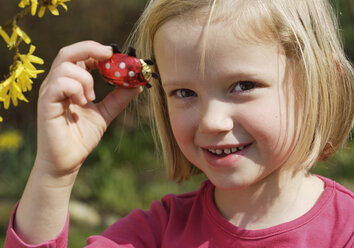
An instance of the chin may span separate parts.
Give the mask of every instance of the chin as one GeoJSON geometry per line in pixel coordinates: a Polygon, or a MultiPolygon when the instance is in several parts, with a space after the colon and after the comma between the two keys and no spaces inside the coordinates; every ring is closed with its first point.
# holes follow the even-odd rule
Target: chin
{"type": "Polygon", "coordinates": [[[253,184],[254,182],[253,180],[228,178],[226,177],[227,178],[217,179],[210,178],[210,180],[214,185],[217,188],[221,190],[229,191],[232,190],[241,190],[246,188],[253,184]]]}

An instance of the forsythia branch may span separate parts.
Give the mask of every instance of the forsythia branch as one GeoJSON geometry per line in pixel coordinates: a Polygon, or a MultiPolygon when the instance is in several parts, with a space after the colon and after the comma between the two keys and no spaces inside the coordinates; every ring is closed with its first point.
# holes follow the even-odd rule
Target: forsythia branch
{"type": "MultiPolygon", "coordinates": [[[[38,17],[43,17],[47,8],[54,15],[59,15],[59,12],[57,8],[60,4],[67,12],[67,7],[65,3],[71,0],[21,0],[18,6],[23,9],[7,22],[4,25],[0,26],[0,35],[7,45],[8,50],[14,50],[13,64],[9,68],[9,74],[5,76],[3,81],[0,81],[0,108],[2,103],[5,109],[9,108],[11,101],[15,107],[18,105],[18,100],[28,102],[23,93],[32,90],[33,79],[37,78],[37,75],[44,72],[43,70],[37,70],[33,64],[44,64],[43,60],[33,54],[36,48],[31,42],[30,37],[17,25],[18,21],[30,13],[34,17],[37,13],[37,9],[39,9],[38,13],[38,17]],[[29,51],[27,54],[20,53],[19,45],[23,41],[30,46],[29,51]],[[12,28],[10,36],[5,30],[12,28]]],[[[4,120],[0,115],[0,123],[4,120]]]]}

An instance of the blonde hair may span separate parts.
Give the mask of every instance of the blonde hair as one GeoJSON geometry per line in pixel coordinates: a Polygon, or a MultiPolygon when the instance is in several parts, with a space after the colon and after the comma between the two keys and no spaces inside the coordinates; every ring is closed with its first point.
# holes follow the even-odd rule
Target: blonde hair
{"type": "MultiPolygon", "coordinates": [[[[353,68],[350,62],[346,59],[340,39],[339,30],[335,14],[327,0],[274,0],[270,1],[252,0],[151,0],[146,7],[136,27],[129,40],[129,44],[137,48],[138,55],[144,58],[152,58],[154,49],[153,44],[155,33],[167,21],[176,17],[196,15],[195,20],[203,14],[209,22],[224,19],[247,22],[247,32],[243,33],[244,37],[276,42],[281,46],[294,70],[293,74],[296,84],[292,85],[296,92],[295,96],[297,133],[294,147],[287,161],[291,164],[298,164],[310,168],[319,160],[324,160],[328,158],[344,145],[353,126],[354,118],[354,106],[353,97],[354,85],[353,81],[354,75],[353,68]]],[[[181,152],[173,135],[169,119],[165,94],[160,81],[156,80],[149,92],[151,106],[154,122],[162,148],[163,155],[169,178],[180,182],[188,178],[199,170],[190,163],[181,152]]]]}

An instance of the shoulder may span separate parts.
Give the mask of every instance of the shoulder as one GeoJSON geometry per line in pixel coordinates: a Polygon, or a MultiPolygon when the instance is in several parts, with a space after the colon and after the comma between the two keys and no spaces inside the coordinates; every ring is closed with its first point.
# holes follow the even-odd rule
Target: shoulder
{"type": "Polygon", "coordinates": [[[346,188],[342,185],[330,179],[324,177],[320,177],[325,183],[325,190],[322,196],[323,207],[321,213],[318,217],[316,222],[318,229],[322,229],[326,230],[326,233],[330,233],[329,237],[322,236],[321,240],[331,239],[327,242],[333,245],[330,247],[352,247],[354,240],[353,234],[354,226],[354,196],[353,192],[346,188]]]}
{"type": "Polygon", "coordinates": [[[333,204],[337,206],[337,208],[350,210],[351,213],[353,213],[352,209],[354,208],[354,194],[353,192],[342,185],[332,180],[325,177],[319,176],[319,178],[323,180],[325,184],[325,193],[324,195],[327,199],[329,201],[333,204]]]}
{"type": "Polygon", "coordinates": [[[342,185],[330,179],[323,177],[319,177],[324,181],[325,185],[325,190],[320,200],[319,201],[323,206],[320,212],[319,219],[320,226],[324,227],[325,225],[331,229],[334,236],[344,238],[344,240],[348,238],[353,240],[354,220],[354,195],[352,191],[346,188],[342,185]]]}

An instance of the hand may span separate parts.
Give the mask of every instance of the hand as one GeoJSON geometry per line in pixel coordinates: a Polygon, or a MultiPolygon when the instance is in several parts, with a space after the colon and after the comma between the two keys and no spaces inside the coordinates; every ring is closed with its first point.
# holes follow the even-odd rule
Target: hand
{"type": "Polygon", "coordinates": [[[40,88],[38,104],[38,139],[36,160],[17,209],[14,228],[19,236],[26,242],[30,244],[38,244],[53,239],[58,235],[65,225],[71,191],[79,168],[88,155],[98,143],[110,122],[120,113],[137,94],[141,92],[142,88],[129,89],[125,88],[117,88],[110,93],[100,102],[96,104],[92,103],[94,99],[93,80],[89,70],[97,67],[97,62],[108,59],[112,56],[112,49],[92,41],[85,41],[68,46],[62,49],[54,61],[51,70],[40,88]]]}
{"type": "Polygon", "coordinates": [[[142,88],[131,89],[121,88],[117,88],[109,94],[100,102],[96,104],[92,102],[95,98],[93,87],[94,81],[89,71],[97,67],[97,62],[108,59],[112,56],[112,50],[111,48],[92,41],[84,41],[62,48],[53,63],[50,71],[40,88],[38,104],[38,147],[35,165],[53,176],[64,175],[68,175],[77,172],[81,165],[88,155],[98,143],[110,122],[121,112],[136,95],[142,91],[142,88]]]}

